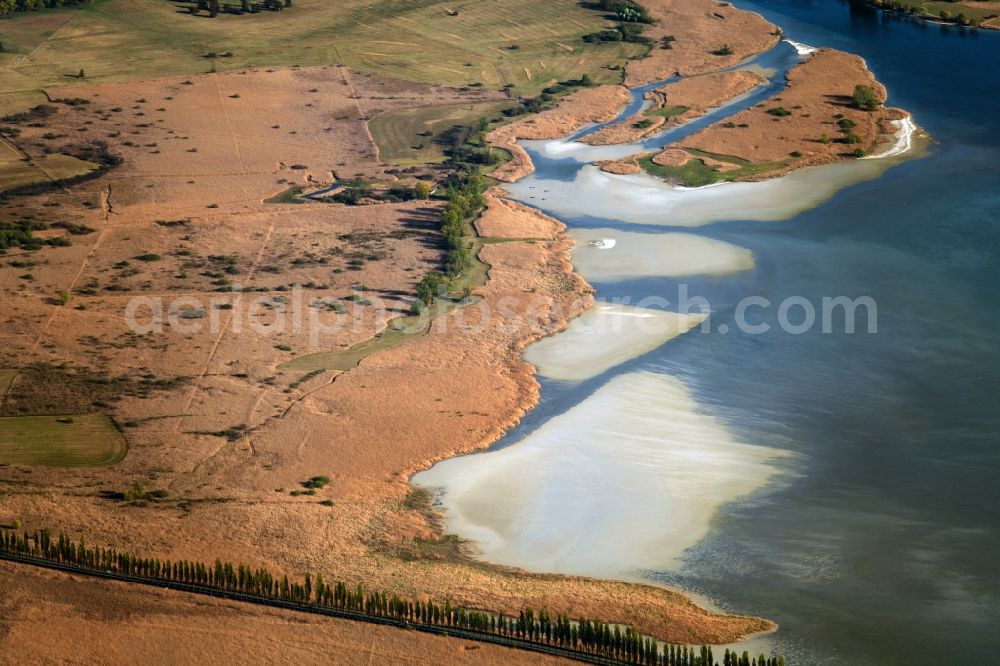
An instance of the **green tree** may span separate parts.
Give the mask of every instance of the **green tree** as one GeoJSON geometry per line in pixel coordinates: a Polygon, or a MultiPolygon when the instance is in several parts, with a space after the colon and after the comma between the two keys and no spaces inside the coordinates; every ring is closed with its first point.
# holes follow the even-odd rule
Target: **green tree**
{"type": "Polygon", "coordinates": [[[442,285],[441,275],[435,272],[429,272],[423,279],[418,286],[417,291],[418,298],[427,306],[431,305],[434,299],[437,295],[442,285]]]}
{"type": "Polygon", "coordinates": [[[869,111],[873,111],[879,106],[880,101],[875,91],[871,86],[860,84],[855,86],[852,96],[852,105],[857,108],[869,111]]]}

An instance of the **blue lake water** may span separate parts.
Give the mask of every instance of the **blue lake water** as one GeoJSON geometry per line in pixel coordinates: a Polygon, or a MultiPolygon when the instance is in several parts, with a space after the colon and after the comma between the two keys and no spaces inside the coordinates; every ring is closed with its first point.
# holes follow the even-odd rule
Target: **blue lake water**
{"type": "Polygon", "coordinates": [[[701,592],[734,610],[761,613],[781,624],[775,648],[804,664],[889,664],[994,663],[1000,643],[1000,557],[1000,166],[1000,77],[973,63],[997,62],[1000,35],[926,24],[841,2],[741,2],[782,27],[793,40],[860,53],[889,91],[892,104],[908,109],[939,142],[930,158],[902,164],[876,180],[847,189],[826,204],[783,223],[767,225],[735,222],[713,225],[711,234],[753,249],[759,265],[756,273],[694,285],[716,305],[757,292],[776,302],[788,296],[870,295],[879,303],[877,335],[689,335],[646,359],[649,364],[686,374],[700,400],[749,441],[770,442],[802,453],[795,478],[754,502],[725,511],[711,537],[691,552],[682,571],[653,575],[663,581],[701,592]]]}
{"type": "MultiPolygon", "coordinates": [[[[820,206],[782,222],[741,222],[739,212],[695,232],[753,250],[756,269],[724,277],[683,279],[691,295],[707,297],[712,306],[712,333],[690,333],[592,380],[571,387],[543,381],[541,404],[498,445],[509,446],[553,416],[581,402],[616,373],[649,369],[683,378],[705,410],[722,421],[742,441],[794,451],[780,482],[721,511],[709,536],[688,552],[678,570],[645,572],[651,579],[701,595],[725,610],[763,615],[780,623],[770,647],[799,665],[995,663],[1000,638],[1000,313],[1000,76],[989,69],[1000,60],[1000,35],[923,23],[836,0],[740,0],[739,6],[760,12],[798,42],[861,54],[890,93],[890,104],[907,109],[937,139],[929,158],[901,163],[877,179],[851,186],[820,206]],[[746,296],[760,296],[775,304],[795,295],[819,306],[823,297],[871,297],[877,304],[877,334],[865,333],[864,318],[854,335],[815,329],[799,336],[776,330],[760,335],[741,333],[735,323],[735,305],[746,296]]],[[[602,298],[660,296],[675,301],[682,281],[658,278],[594,285],[602,298]]],[[[535,157],[539,176],[565,181],[573,178],[579,163],[535,157]]],[[[571,226],[613,227],[654,232],[676,229],[625,224],[613,219],[563,219],[571,226]]],[[[762,320],[775,324],[773,308],[762,320]]]]}

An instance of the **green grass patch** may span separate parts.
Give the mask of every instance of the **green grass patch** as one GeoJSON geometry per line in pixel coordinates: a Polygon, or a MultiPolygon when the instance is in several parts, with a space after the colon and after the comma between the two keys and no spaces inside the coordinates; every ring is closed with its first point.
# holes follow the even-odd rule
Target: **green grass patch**
{"type": "Polygon", "coordinates": [[[463,245],[468,248],[471,259],[471,265],[465,270],[448,281],[449,292],[456,297],[460,297],[467,292],[471,292],[486,284],[491,266],[478,258],[485,241],[477,236],[469,236],[462,239],[463,245]]]}
{"type": "Polygon", "coordinates": [[[22,91],[0,94],[0,117],[4,117],[26,112],[39,105],[48,103],[48,99],[41,91],[22,91]]]}
{"type": "Polygon", "coordinates": [[[162,0],[100,0],[81,8],[18,13],[0,20],[0,41],[22,55],[0,57],[0,92],[33,90],[73,84],[133,80],[207,72],[213,65],[219,70],[242,70],[250,66],[313,66],[340,63],[359,70],[415,81],[460,86],[475,82],[496,90],[510,83],[517,93],[534,95],[552,81],[575,79],[586,73],[598,84],[620,82],[621,71],[606,68],[643,53],[645,46],[629,43],[584,43],[581,36],[613,26],[604,13],[582,7],[574,0],[554,0],[542,3],[535,0],[469,0],[458,7],[445,0],[373,3],[366,0],[297,0],[289,10],[240,16],[223,14],[214,19],[186,14],[175,3],[162,0]],[[201,56],[209,51],[234,55],[209,61],[201,56]],[[82,68],[87,77],[72,79],[82,68]]]}
{"type": "Polygon", "coordinates": [[[49,467],[85,467],[116,464],[125,458],[127,447],[125,439],[108,417],[102,414],[89,414],[0,417],[0,464],[35,465],[49,467]]]}
{"type": "Polygon", "coordinates": [[[380,351],[395,348],[426,332],[435,317],[445,313],[456,307],[457,303],[450,301],[439,301],[419,315],[407,315],[390,320],[383,331],[367,340],[342,350],[319,352],[298,357],[278,366],[278,370],[294,372],[312,372],[330,370],[348,371],[354,368],[367,356],[380,351]]]}
{"type": "Polygon", "coordinates": [[[98,164],[67,155],[53,153],[29,160],[25,159],[18,151],[5,141],[0,141],[0,192],[24,186],[64,180],[83,175],[100,168],[98,164]]]}
{"type": "Polygon", "coordinates": [[[789,165],[789,160],[754,163],[735,156],[709,153],[688,148],[687,152],[695,157],[680,167],[665,166],[654,163],[651,154],[639,158],[638,162],[643,169],[652,175],[680,183],[688,187],[698,187],[720,182],[730,182],[774,171],[789,165]],[[739,167],[722,173],[699,158],[708,158],[736,165],[739,167]]]}
{"type": "Polygon", "coordinates": [[[504,110],[515,106],[511,101],[468,104],[453,104],[385,112],[371,119],[368,126],[379,149],[380,158],[384,163],[404,166],[445,162],[446,157],[443,150],[447,147],[439,139],[443,133],[456,125],[474,126],[481,117],[493,118],[504,110]]]}
{"type": "Polygon", "coordinates": [[[680,106],[669,106],[660,108],[647,110],[644,115],[651,116],[661,116],[668,119],[675,116],[681,115],[688,111],[688,107],[680,106]]]}
{"type": "Polygon", "coordinates": [[[302,187],[297,185],[293,185],[277,194],[269,198],[263,200],[263,203],[270,204],[302,204],[307,202],[299,196],[304,192],[302,187]]]}

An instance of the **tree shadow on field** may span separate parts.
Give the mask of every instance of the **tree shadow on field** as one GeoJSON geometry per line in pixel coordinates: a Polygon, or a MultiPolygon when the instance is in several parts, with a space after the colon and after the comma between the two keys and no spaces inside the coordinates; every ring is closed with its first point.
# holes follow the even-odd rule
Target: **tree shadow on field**
{"type": "Polygon", "coordinates": [[[830,103],[838,106],[851,107],[853,106],[853,98],[849,95],[831,94],[823,95],[830,103]]]}
{"type": "Polygon", "coordinates": [[[422,247],[436,250],[443,247],[443,239],[439,233],[440,215],[438,208],[424,207],[415,210],[400,218],[400,222],[405,229],[416,233],[415,235],[422,247]]]}

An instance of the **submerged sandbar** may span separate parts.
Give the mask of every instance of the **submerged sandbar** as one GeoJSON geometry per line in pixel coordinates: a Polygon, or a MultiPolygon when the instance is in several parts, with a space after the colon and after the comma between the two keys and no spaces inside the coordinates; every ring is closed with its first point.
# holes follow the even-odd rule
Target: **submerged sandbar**
{"type": "Polygon", "coordinates": [[[615,377],[580,404],[551,419],[516,444],[490,452],[446,460],[412,478],[417,485],[445,489],[441,499],[451,530],[475,543],[486,560],[531,570],[612,578],[637,579],[641,571],[666,569],[676,566],[685,551],[706,536],[712,520],[722,506],[756,491],[778,472],[774,462],[783,452],[737,441],[720,421],[702,411],[679,378],[648,372],[633,372],[615,377]]]}
{"type": "Polygon", "coordinates": [[[578,381],[594,377],[615,366],[637,357],[694,328],[708,316],[703,313],[680,313],[634,306],[604,303],[596,305],[571,322],[564,331],[534,343],[526,349],[523,358],[534,365],[542,377],[561,381],[578,381]]]}

